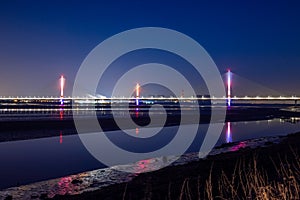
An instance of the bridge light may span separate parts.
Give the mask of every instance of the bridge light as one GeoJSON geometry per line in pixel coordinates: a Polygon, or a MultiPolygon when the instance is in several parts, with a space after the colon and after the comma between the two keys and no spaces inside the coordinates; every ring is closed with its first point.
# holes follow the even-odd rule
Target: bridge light
{"type": "Polygon", "coordinates": [[[228,69],[227,76],[227,105],[230,106],[231,104],[231,73],[230,69],[228,69]]]}
{"type": "Polygon", "coordinates": [[[140,93],[140,87],[138,83],[137,82],[136,89],[136,96],[139,97],[140,93]]]}
{"type": "Polygon", "coordinates": [[[61,75],[60,82],[60,96],[63,97],[64,95],[65,80],[65,79],[63,75],[61,75]]]}

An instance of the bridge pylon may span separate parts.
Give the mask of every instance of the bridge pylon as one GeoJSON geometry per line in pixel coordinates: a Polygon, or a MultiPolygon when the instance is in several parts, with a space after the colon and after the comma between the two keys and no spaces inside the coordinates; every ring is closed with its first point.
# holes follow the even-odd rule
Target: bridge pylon
{"type": "Polygon", "coordinates": [[[59,80],[60,82],[60,100],[62,106],[63,104],[64,93],[65,83],[65,79],[63,75],[62,74],[59,80]]]}

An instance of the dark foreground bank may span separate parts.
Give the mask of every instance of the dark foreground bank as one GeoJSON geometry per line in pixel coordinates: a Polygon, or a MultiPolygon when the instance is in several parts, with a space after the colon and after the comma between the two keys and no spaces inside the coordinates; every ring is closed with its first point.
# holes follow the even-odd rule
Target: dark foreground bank
{"type": "Polygon", "coordinates": [[[57,196],[53,199],[273,199],[299,199],[300,185],[300,159],[299,155],[300,133],[287,136],[278,144],[267,144],[267,147],[259,147],[255,149],[247,148],[243,148],[236,152],[224,153],[218,155],[210,156],[206,159],[180,166],[173,166],[149,173],[141,174],[128,183],[118,184],[110,186],[94,192],[87,192],[76,196],[57,196]]]}
{"type": "Polygon", "coordinates": [[[133,174],[119,173],[113,170],[100,170],[92,172],[88,174],[81,174],[15,188],[0,191],[0,197],[8,199],[21,199],[25,198],[46,199],[157,199],[273,199],[299,199],[300,185],[300,164],[299,155],[300,133],[297,133],[282,137],[264,138],[230,144],[226,144],[214,150],[212,154],[205,159],[190,159],[187,164],[182,163],[170,166],[157,171],[147,173],[133,174]],[[101,181],[96,180],[102,177],[101,181]],[[252,143],[257,145],[248,145],[252,143]]]}

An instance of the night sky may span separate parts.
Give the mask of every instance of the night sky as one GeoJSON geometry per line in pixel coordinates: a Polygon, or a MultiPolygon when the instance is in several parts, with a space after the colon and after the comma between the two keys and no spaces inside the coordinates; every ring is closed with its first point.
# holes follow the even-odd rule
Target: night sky
{"type": "MultiPolygon", "coordinates": [[[[155,1],[94,1],[25,1],[3,0],[0,5],[0,96],[19,95],[59,95],[58,86],[58,81],[60,74],[64,74],[67,79],[66,95],[71,95],[73,80],[83,60],[94,47],[107,38],[122,31],[134,28],[150,26],[170,28],[181,32],[193,38],[203,46],[214,60],[222,74],[226,73],[226,68],[231,68],[238,80],[246,80],[254,86],[272,89],[283,95],[300,95],[300,1],[294,1],[198,1],[155,1]]],[[[258,89],[248,87],[244,90],[258,89]]]]}

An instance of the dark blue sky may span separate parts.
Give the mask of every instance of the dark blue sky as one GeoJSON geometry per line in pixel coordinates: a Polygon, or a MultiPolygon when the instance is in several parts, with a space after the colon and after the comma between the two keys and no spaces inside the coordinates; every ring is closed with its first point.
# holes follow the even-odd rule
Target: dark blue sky
{"type": "Polygon", "coordinates": [[[140,1],[70,1],[25,1],[3,0],[0,4],[0,95],[59,95],[57,81],[62,72],[67,78],[67,95],[71,95],[72,82],[81,63],[90,51],[103,40],[115,34],[125,30],[139,27],[152,26],[164,27],[177,30],[190,36],[200,43],[208,52],[214,60],[222,73],[229,67],[239,76],[275,90],[282,94],[300,94],[300,78],[300,3],[296,1],[207,1],[140,1]]]}

